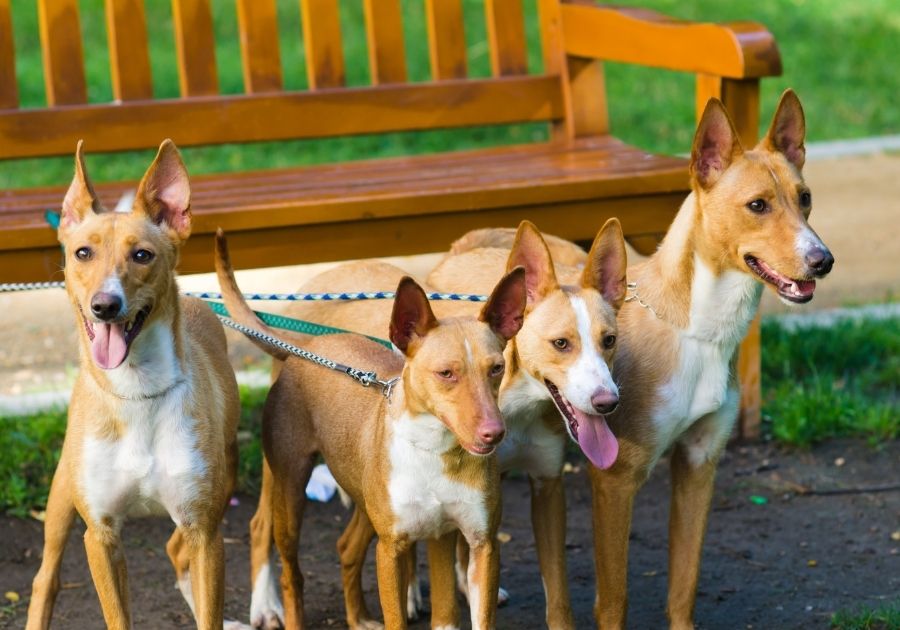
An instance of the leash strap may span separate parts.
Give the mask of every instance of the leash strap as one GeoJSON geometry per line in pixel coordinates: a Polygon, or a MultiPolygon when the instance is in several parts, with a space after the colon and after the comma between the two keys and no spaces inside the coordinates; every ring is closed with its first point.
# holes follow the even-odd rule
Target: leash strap
{"type": "Polygon", "coordinates": [[[387,380],[380,380],[375,372],[362,370],[341,364],[306,350],[300,348],[257,330],[243,325],[223,315],[216,315],[223,324],[246,335],[257,339],[286,351],[293,355],[338,372],[345,374],[367,388],[373,385],[380,386],[382,395],[389,400],[394,387],[400,380],[400,376],[387,380]]]}
{"type": "MultiPolygon", "coordinates": [[[[243,294],[246,300],[279,301],[353,301],[391,299],[395,299],[395,292],[389,291],[380,291],[378,292],[349,292],[327,293],[297,293],[293,294],[273,293],[253,293],[243,294]]],[[[452,301],[487,302],[487,296],[472,294],[431,292],[427,294],[428,299],[434,301],[452,301]]],[[[188,292],[184,294],[198,298],[219,300],[223,299],[221,293],[207,292],[188,292]]]]}

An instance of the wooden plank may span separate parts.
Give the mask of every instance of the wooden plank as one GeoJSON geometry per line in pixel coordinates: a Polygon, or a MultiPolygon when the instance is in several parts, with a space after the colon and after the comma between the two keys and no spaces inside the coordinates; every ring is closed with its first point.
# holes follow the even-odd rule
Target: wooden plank
{"type": "Polygon", "coordinates": [[[429,43],[429,55],[432,79],[436,81],[465,78],[467,74],[467,55],[461,0],[426,0],[426,18],[429,43]]]}
{"type": "Polygon", "coordinates": [[[181,95],[187,97],[213,95],[218,93],[218,84],[215,54],[215,46],[213,26],[209,0],[172,0],[174,28],[181,95]]]}
{"type": "Polygon", "coordinates": [[[38,0],[39,27],[43,58],[45,88],[48,106],[78,104],[87,103],[87,96],[78,5],[78,0],[38,0]]]}
{"type": "Polygon", "coordinates": [[[17,82],[15,68],[15,53],[10,8],[9,0],[0,0],[0,109],[10,109],[18,107],[19,102],[17,82]]]}
{"type": "Polygon", "coordinates": [[[392,83],[401,83],[407,81],[407,72],[401,8],[399,0],[365,0],[364,6],[366,23],[369,63],[372,83],[376,85],[392,83]]]}
{"type": "Polygon", "coordinates": [[[76,107],[59,110],[17,110],[0,113],[0,135],[3,139],[4,159],[70,154],[78,139],[89,136],[91,151],[115,151],[157,147],[160,138],[171,137],[181,146],[305,138],[538,121],[556,120],[563,116],[558,77],[525,76],[496,79],[451,81],[419,85],[406,84],[272,95],[242,95],[76,107]]]}
{"type": "Polygon", "coordinates": [[[240,34],[242,66],[245,92],[252,93],[279,91],[283,88],[282,70],[280,56],[278,22],[275,0],[237,0],[238,25],[240,34]]]}
{"type": "MultiPolygon", "coordinates": [[[[696,115],[699,120],[709,98],[715,97],[722,100],[731,117],[742,143],[746,148],[757,144],[759,132],[759,79],[735,80],[706,75],[698,75],[696,89],[696,115]]],[[[738,433],[742,439],[758,439],[761,432],[761,368],[760,319],[758,313],[750,326],[747,334],[739,349],[737,367],[741,390],[741,407],[738,433]]]]}
{"type": "Polygon", "coordinates": [[[587,2],[567,3],[561,5],[561,14],[564,46],[568,55],[592,58],[735,78],[745,78],[780,75],[781,71],[780,55],[773,36],[761,25],[750,22],[738,22],[722,24],[684,22],[644,9],[599,6],[587,2]]]}
{"type": "Polygon", "coordinates": [[[311,90],[343,86],[345,82],[345,70],[338,4],[337,0],[301,0],[302,22],[309,85],[311,90]]]}
{"type": "Polygon", "coordinates": [[[569,136],[573,138],[604,134],[608,133],[609,126],[606,102],[606,94],[602,62],[598,60],[571,57],[567,59],[569,88],[570,110],[567,123],[569,136]]]}
{"type": "MultiPolygon", "coordinates": [[[[322,222],[313,224],[245,229],[228,221],[228,215],[221,216],[222,222],[213,214],[196,223],[194,232],[181,253],[179,269],[183,274],[212,271],[212,238],[218,224],[226,230],[233,259],[238,268],[307,263],[335,259],[415,254],[446,249],[454,237],[471,229],[502,226],[515,227],[524,218],[541,225],[553,225],[555,234],[574,240],[591,240],[606,219],[612,216],[620,216],[626,235],[665,232],[683,198],[683,191],[676,194],[649,195],[640,197],[593,200],[586,202],[501,207],[490,209],[474,209],[430,215],[400,216],[382,220],[362,219],[350,222],[322,222]]],[[[0,250],[0,282],[39,281],[62,278],[59,269],[60,253],[54,230],[46,226],[42,228],[44,244],[12,250],[0,250]]]]}
{"type": "Polygon", "coordinates": [[[491,61],[492,72],[494,76],[499,76],[527,74],[528,70],[527,61],[527,48],[525,34],[522,0],[485,0],[485,9],[491,61]]]}
{"type": "Polygon", "coordinates": [[[114,99],[120,101],[152,99],[152,79],[143,0],[106,0],[106,15],[109,46],[111,79],[114,99]]]}

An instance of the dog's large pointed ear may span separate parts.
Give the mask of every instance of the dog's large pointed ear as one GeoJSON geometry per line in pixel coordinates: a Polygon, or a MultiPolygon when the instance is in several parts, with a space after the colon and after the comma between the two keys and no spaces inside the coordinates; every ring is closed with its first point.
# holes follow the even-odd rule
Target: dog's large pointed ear
{"type": "Polygon", "coordinates": [[[582,286],[590,288],[595,288],[610,305],[617,311],[621,308],[625,298],[626,290],[626,279],[627,257],[623,233],[620,222],[617,218],[609,218],[598,233],[592,245],[582,277],[582,286]]]}
{"type": "Polygon", "coordinates": [[[138,186],[135,202],[135,209],[144,212],[157,224],[169,227],[181,243],[187,239],[191,231],[191,221],[190,202],[191,194],[188,174],[177,147],[171,140],[167,139],[162,142],[156,156],[138,186]]]}
{"type": "Polygon", "coordinates": [[[396,292],[390,324],[390,340],[406,357],[411,357],[414,353],[420,339],[438,324],[426,295],[422,288],[410,277],[406,276],[401,279],[396,292]]]}
{"type": "Polygon", "coordinates": [[[64,234],[70,229],[82,221],[88,212],[100,213],[102,209],[87,173],[83,152],[83,140],[79,140],[76,147],[75,160],[75,171],[73,179],[62,203],[59,231],[60,236],[64,234]]]}
{"type": "Polygon", "coordinates": [[[525,279],[525,269],[520,266],[515,268],[503,277],[494,289],[482,310],[479,319],[488,324],[493,332],[507,341],[516,335],[521,328],[524,320],[524,312],[527,302],[527,297],[525,279]]]}
{"type": "Polygon", "coordinates": [[[708,102],[697,128],[692,147],[690,170],[693,177],[703,189],[708,189],[713,186],[728,167],[743,151],[740,141],[730,118],[721,101],[712,97],[708,102]]]}
{"type": "Polygon", "coordinates": [[[521,222],[516,233],[515,239],[507,263],[507,272],[520,266],[524,268],[527,298],[528,304],[535,304],[539,302],[548,294],[559,287],[549,249],[540,232],[534,224],[526,220],[521,222]]]}
{"type": "Polygon", "coordinates": [[[793,90],[787,89],[782,96],[767,134],[761,143],[765,148],[782,153],[799,171],[805,163],[805,116],[799,99],[793,90]]]}

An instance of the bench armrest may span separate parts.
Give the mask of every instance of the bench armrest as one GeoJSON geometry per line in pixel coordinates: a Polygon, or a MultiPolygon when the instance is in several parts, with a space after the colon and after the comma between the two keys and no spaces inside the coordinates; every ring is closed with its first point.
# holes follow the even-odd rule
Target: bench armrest
{"type": "Polygon", "coordinates": [[[635,64],[737,79],[747,79],[781,75],[782,69],[780,56],[774,37],[759,23],[742,21],[719,24],[682,21],[650,10],[600,5],[590,0],[564,0],[561,6],[562,37],[565,54],[572,56],[635,64]]]}

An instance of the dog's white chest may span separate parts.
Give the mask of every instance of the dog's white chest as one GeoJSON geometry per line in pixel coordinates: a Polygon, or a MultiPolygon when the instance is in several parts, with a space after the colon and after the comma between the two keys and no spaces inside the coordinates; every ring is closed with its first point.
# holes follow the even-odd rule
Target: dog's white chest
{"type": "Polygon", "coordinates": [[[454,438],[442,423],[432,416],[425,415],[414,417],[406,415],[393,423],[393,433],[390,440],[389,453],[391,469],[388,490],[395,521],[394,529],[397,534],[405,534],[414,539],[432,538],[457,528],[467,536],[486,534],[488,526],[487,511],[484,494],[476,488],[447,477],[444,473],[443,453],[453,446],[454,438]]]}
{"type": "MultiPolygon", "coordinates": [[[[661,438],[658,444],[660,452],[666,449],[700,418],[719,411],[730,401],[731,359],[752,318],[758,304],[761,287],[747,274],[731,271],[716,277],[712,275],[700,259],[696,257],[692,284],[690,326],[678,335],[678,359],[676,368],[670,379],[658,392],[658,406],[653,415],[661,438]]],[[[721,423],[733,423],[733,418],[722,417],[721,423]]]]}
{"type": "Polygon", "coordinates": [[[196,422],[184,413],[184,397],[189,389],[183,384],[158,400],[125,403],[122,416],[128,419],[127,429],[120,439],[110,440],[90,435],[84,437],[80,485],[92,518],[99,522],[106,516],[118,522],[125,516],[169,515],[177,525],[192,520],[195,499],[205,478],[206,464],[197,447],[196,422]]]}

